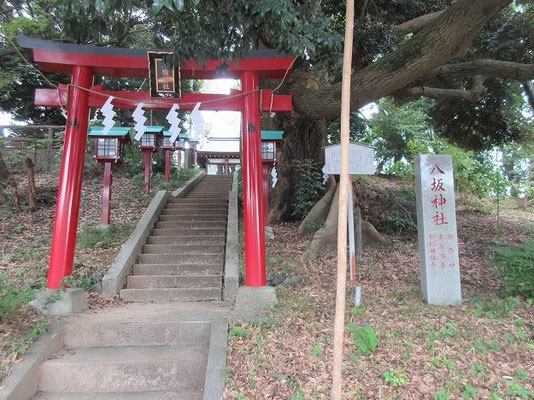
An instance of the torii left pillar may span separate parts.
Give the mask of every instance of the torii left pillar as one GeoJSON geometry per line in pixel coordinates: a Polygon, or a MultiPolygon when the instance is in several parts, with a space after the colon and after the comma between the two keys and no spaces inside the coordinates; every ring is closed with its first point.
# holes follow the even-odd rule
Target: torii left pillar
{"type": "Polygon", "coordinates": [[[243,194],[245,250],[245,272],[246,286],[253,287],[266,286],[265,236],[264,229],[263,200],[263,174],[261,152],[261,130],[260,111],[259,78],[258,73],[246,71],[242,74],[241,79],[243,93],[247,93],[244,97],[242,125],[242,159],[243,181],[243,194]]]}
{"type": "Polygon", "coordinates": [[[93,80],[93,70],[85,66],[74,66],[72,74],[72,84],[69,88],[68,105],[68,114],[61,166],[51,250],[47,284],[48,289],[59,289],[63,279],[72,273],[76,240],[83,173],[85,158],[89,116],[89,92],[79,88],[89,88],[93,80]]]}

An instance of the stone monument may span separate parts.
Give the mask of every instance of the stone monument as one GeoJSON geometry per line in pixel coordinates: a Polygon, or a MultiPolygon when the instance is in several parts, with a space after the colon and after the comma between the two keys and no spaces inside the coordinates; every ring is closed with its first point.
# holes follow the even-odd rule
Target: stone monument
{"type": "Polygon", "coordinates": [[[437,305],[457,305],[461,303],[461,292],[455,202],[454,181],[452,159],[451,155],[418,155],[415,160],[415,167],[418,232],[420,259],[421,287],[424,298],[428,304],[437,305]]]}

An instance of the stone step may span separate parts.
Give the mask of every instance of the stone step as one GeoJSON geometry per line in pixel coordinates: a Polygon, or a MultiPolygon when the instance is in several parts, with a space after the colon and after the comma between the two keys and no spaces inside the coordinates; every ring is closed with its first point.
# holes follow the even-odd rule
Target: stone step
{"type": "Polygon", "coordinates": [[[197,275],[203,274],[208,275],[222,275],[223,271],[222,264],[216,263],[218,264],[134,264],[133,269],[133,275],[188,275],[190,274],[197,275]]]}
{"type": "Polygon", "coordinates": [[[210,264],[221,264],[222,266],[224,256],[221,252],[221,254],[193,255],[182,254],[180,255],[156,254],[142,254],[138,256],[138,264],[173,264],[177,265],[190,264],[201,264],[205,263],[210,264]]]}
{"type": "Polygon", "coordinates": [[[177,221],[192,222],[194,223],[198,221],[215,222],[222,222],[220,221],[226,222],[227,218],[227,214],[219,215],[172,215],[166,214],[161,216],[160,214],[159,221],[177,221]]]}
{"type": "Polygon", "coordinates": [[[135,302],[153,302],[157,303],[172,302],[209,301],[221,301],[221,287],[203,287],[201,288],[169,288],[147,289],[122,289],[120,293],[120,297],[125,300],[135,302]]]}
{"type": "Polygon", "coordinates": [[[131,275],[127,277],[127,289],[141,289],[164,288],[186,288],[209,287],[216,287],[222,285],[222,279],[221,275],[158,275],[131,275]]]}
{"type": "Polygon", "coordinates": [[[209,235],[199,236],[177,235],[175,236],[150,236],[147,240],[147,244],[186,244],[207,245],[211,244],[216,245],[225,244],[225,235],[209,235]]]}
{"type": "Polygon", "coordinates": [[[195,208],[188,209],[178,208],[167,208],[163,209],[161,215],[186,216],[223,216],[227,217],[228,211],[226,207],[218,209],[207,208],[205,209],[195,208]]]}
{"type": "Polygon", "coordinates": [[[167,345],[209,344],[211,328],[209,322],[191,321],[171,321],[127,322],[121,320],[117,321],[106,321],[95,323],[82,323],[65,324],[64,346],[68,348],[104,346],[167,345]]]}
{"type": "Polygon", "coordinates": [[[175,203],[169,204],[161,211],[165,211],[164,215],[165,214],[182,213],[199,214],[218,213],[222,213],[227,214],[228,210],[227,205],[220,206],[216,206],[212,207],[212,206],[197,205],[191,204],[193,205],[186,205],[186,206],[175,203]]]}
{"type": "Polygon", "coordinates": [[[158,221],[156,224],[156,228],[160,229],[164,229],[187,228],[189,229],[194,228],[218,228],[222,229],[226,228],[226,220],[222,221],[217,221],[215,222],[205,221],[158,221]]]}
{"type": "MultiPolygon", "coordinates": [[[[200,201],[197,199],[190,198],[186,197],[176,198],[171,197],[168,201],[168,204],[178,203],[180,204],[184,204],[197,203],[200,201]]],[[[228,198],[214,198],[210,199],[208,198],[201,201],[202,204],[219,204],[217,205],[223,204],[227,204],[228,200],[228,198]]]]}
{"type": "Polygon", "coordinates": [[[203,386],[207,353],[206,347],[201,345],[177,346],[129,346],[107,347],[80,347],[73,350],[65,349],[56,354],[57,358],[49,359],[40,366],[40,381],[38,390],[51,393],[133,392],[148,391],[180,391],[184,389],[199,389],[203,386]]]}
{"type": "Polygon", "coordinates": [[[173,228],[157,228],[152,231],[152,236],[182,236],[180,235],[189,236],[193,236],[198,237],[218,235],[226,235],[226,227],[220,228],[207,227],[203,228],[190,228],[182,227],[178,226],[173,228]]]}
{"type": "Polygon", "coordinates": [[[176,255],[180,256],[185,254],[190,255],[210,255],[214,254],[216,255],[224,253],[224,244],[145,244],[143,250],[143,254],[157,254],[176,255]]]}
{"type": "Polygon", "coordinates": [[[183,203],[174,202],[170,203],[167,203],[164,209],[174,209],[172,210],[178,209],[199,211],[204,210],[215,210],[219,211],[228,209],[227,203],[204,203],[196,201],[197,202],[183,203]]]}
{"type": "Polygon", "coordinates": [[[100,393],[79,393],[57,394],[39,394],[33,399],[38,400],[138,400],[202,400],[202,389],[197,390],[188,390],[177,392],[162,391],[142,392],[122,392],[100,393]]]}

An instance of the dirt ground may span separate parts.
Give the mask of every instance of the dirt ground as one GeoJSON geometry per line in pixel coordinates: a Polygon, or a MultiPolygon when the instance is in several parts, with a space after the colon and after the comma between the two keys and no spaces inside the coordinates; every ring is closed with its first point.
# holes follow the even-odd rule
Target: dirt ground
{"type": "MultiPolygon", "coordinates": [[[[420,296],[418,276],[418,245],[415,237],[389,236],[387,246],[366,248],[363,264],[360,268],[360,283],[363,289],[362,307],[353,309],[354,282],[347,289],[347,323],[359,328],[369,325],[376,334],[377,348],[365,356],[350,330],[346,330],[344,353],[344,399],[534,399],[534,307],[516,298],[498,298],[500,284],[490,264],[492,249],[499,241],[496,216],[473,211],[458,211],[458,228],[464,303],[459,307],[435,307],[426,305],[420,296]]],[[[327,252],[313,263],[301,263],[300,257],[307,247],[307,239],[297,236],[297,224],[274,226],[276,240],[268,244],[269,269],[274,272],[283,271],[291,275],[305,275],[303,286],[277,287],[279,303],[266,319],[252,323],[232,325],[229,334],[228,378],[225,399],[328,399],[331,380],[333,314],[335,297],[335,252],[327,252]]],[[[529,238],[534,231],[534,213],[510,209],[502,212],[500,224],[502,244],[517,244],[529,238]]]]}

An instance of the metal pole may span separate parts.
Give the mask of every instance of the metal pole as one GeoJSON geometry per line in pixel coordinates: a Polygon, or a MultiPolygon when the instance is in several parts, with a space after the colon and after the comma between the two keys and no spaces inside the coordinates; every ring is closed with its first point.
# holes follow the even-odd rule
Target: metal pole
{"type": "Polygon", "coordinates": [[[170,180],[170,176],[171,156],[171,150],[166,149],[165,152],[165,173],[164,180],[165,182],[169,182],[170,180]]]}
{"type": "Polygon", "coordinates": [[[336,301],[334,328],[333,374],[333,381],[331,395],[331,400],[340,400],[342,395],[342,374],[345,310],[347,259],[347,188],[349,184],[349,176],[348,172],[349,160],[350,107],[350,91],[351,65],[353,49],[354,5],[354,0],[346,0],[346,19],[342,78],[341,111],[341,153],[338,228],[336,301]]]}
{"type": "Polygon", "coordinates": [[[145,175],[144,183],[145,185],[145,194],[150,194],[150,185],[152,162],[152,151],[150,150],[146,150],[145,148],[144,153],[145,175]]]}
{"type": "Polygon", "coordinates": [[[74,257],[82,182],[86,148],[89,114],[89,93],[76,86],[89,88],[93,80],[93,72],[91,68],[84,66],[74,66],[72,76],[72,82],[75,86],[69,87],[68,115],[58,190],[57,200],[47,284],[47,289],[59,289],[63,278],[71,274],[74,257]]]}
{"type": "Polygon", "coordinates": [[[112,162],[104,162],[104,179],[103,190],[102,203],[101,224],[106,225],[110,225],[111,206],[112,184],[112,162]]]}
{"type": "Polygon", "coordinates": [[[266,285],[265,246],[265,241],[262,198],[263,200],[262,189],[263,173],[261,153],[261,136],[259,91],[253,91],[259,89],[259,77],[257,73],[247,71],[242,74],[241,79],[243,92],[252,92],[244,96],[244,105],[242,121],[242,152],[243,186],[245,249],[245,264],[246,286],[255,287],[266,285]]]}

